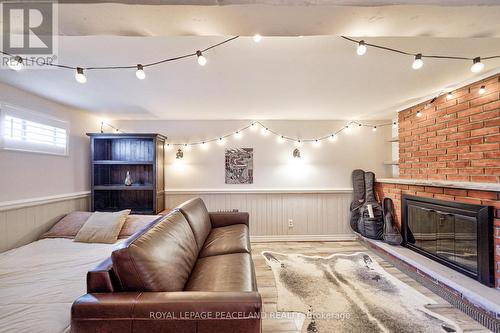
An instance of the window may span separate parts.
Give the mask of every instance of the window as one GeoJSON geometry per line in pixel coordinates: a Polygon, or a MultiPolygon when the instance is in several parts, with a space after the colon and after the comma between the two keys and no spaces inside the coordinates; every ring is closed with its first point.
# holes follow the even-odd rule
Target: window
{"type": "Polygon", "coordinates": [[[68,155],[68,123],[42,114],[20,109],[7,105],[1,105],[0,112],[0,128],[1,138],[0,147],[4,149],[25,151],[61,155],[68,155]]]}

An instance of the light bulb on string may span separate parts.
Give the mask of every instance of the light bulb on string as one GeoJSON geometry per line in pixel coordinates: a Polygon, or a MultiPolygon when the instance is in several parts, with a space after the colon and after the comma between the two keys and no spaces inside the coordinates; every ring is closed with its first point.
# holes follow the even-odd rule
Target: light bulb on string
{"type": "Polygon", "coordinates": [[[483,85],[479,88],[478,93],[482,95],[486,92],[486,87],[483,85]]]}
{"type": "Polygon", "coordinates": [[[422,58],[422,53],[421,55],[420,53],[416,55],[414,60],[412,64],[412,68],[415,70],[422,68],[423,64],[424,64],[422,58]]]}
{"type": "Polygon", "coordinates": [[[191,149],[191,145],[187,144],[184,144],[183,147],[183,151],[190,151],[191,149]]]}
{"type": "Polygon", "coordinates": [[[226,141],[225,138],[221,137],[217,140],[218,145],[222,146],[225,145],[226,141]]]}
{"type": "Polygon", "coordinates": [[[76,69],[75,78],[77,82],[83,84],[87,82],[87,79],[84,73],[84,72],[83,68],[77,67],[76,69]]]}
{"type": "Polygon", "coordinates": [[[209,143],[208,143],[204,141],[203,141],[200,146],[202,150],[207,150],[209,147],[209,143]]]}
{"type": "Polygon", "coordinates": [[[259,43],[262,39],[263,37],[259,34],[255,34],[253,37],[254,42],[259,43]]]}
{"type": "Polygon", "coordinates": [[[240,140],[242,137],[242,133],[240,131],[236,131],[234,134],[234,138],[238,140],[240,140]]]}
{"type": "Polygon", "coordinates": [[[269,133],[269,129],[265,127],[262,127],[261,132],[261,133],[263,136],[267,136],[269,133]]]}
{"type": "Polygon", "coordinates": [[[317,139],[316,139],[312,142],[313,146],[313,147],[318,148],[321,146],[321,141],[317,139]]]}
{"type": "Polygon", "coordinates": [[[172,149],[172,145],[169,143],[168,142],[165,146],[165,150],[167,151],[171,151],[172,149]]]}
{"type": "Polygon", "coordinates": [[[144,80],[146,77],[145,71],[144,70],[143,65],[139,64],[137,66],[136,74],[135,72],[137,78],[140,80],[144,80]]]}
{"type": "Polygon", "coordinates": [[[359,41],[356,52],[357,52],[357,54],[361,56],[365,54],[367,52],[367,48],[365,44],[364,40],[360,40],[362,41],[359,41]]]}
{"type": "Polygon", "coordinates": [[[197,60],[198,64],[201,66],[205,66],[207,62],[207,60],[204,56],[200,50],[198,50],[197,52],[196,50],[197,60]]]}
{"type": "Polygon", "coordinates": [[[284,136],[282,135],[277,137],[277,142],[280,143],[284,143],[286,141],[284,136]]]}
{"type": "Polygon", "coordinates": [[[335,142],[337,140],[337,136],[335,134],[331,134],[328,138],[329,141],[331,142],[335,142]]]}
{"type": "Polygon", "coordinates": [[[13,70],[18,71],[22,70],[24,67],[23,61],[22,57],[18,56],[15,56],[15,57],[10,58],[8,62],[8,67],[13,70]]]}
{"type": "Polygon", "coordinates": [[[257,130],[258,127],[256,122],[252,122],[254,123],[251,123],[250,128],[250,130],[254,131],[257,130]]]}
{"type": "Polygon", "coordinates": [[[417,110],[416,117],[420,118],[421,116],[422,118],[422,114],[420,110],[418,112],[417,110]]]}
{"type": "Polygon", "coordinates": [[[373,126],[372,131],[375,132],[377,131],[377,126],[373,126]]]}
{"type": "Polygon", "coordinates": [[[297,139],[294,143],[295,147],[302,147],[303,143],[300,139],[297,139]]]}
{"type": "Polygon", "coordinates": [[[481,61],[481,58],[479,57],[477,57],[473,59],[473,63],[470,69],[472,71],[470,72],[476,73],[480,72],[484,69],[484,65],[481,61]]]}
{"type": "Polygon", "coordinates": [[[398,128],[397,122],[395,120],[392,125],[393,128],[396,129],[398,128]]]}
{"type": "Polygon", "coordinates": [[[448,92],[446,96],[446,99],[449,100],[453,99],[453,97],[454,97],[452,92],[448,92]]]}

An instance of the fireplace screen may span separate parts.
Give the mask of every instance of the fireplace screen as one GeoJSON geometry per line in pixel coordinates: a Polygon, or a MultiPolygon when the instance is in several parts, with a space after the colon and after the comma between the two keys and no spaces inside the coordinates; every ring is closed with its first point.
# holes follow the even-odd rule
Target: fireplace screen
{"type": "Polygon", "coordinates": [[[403,221],[403,232],[405,240],[405,246],[478,280],[486,284],[492,283],[492,253],[491,216],[489,207],[408,196],[403,196],[403,221]]]}

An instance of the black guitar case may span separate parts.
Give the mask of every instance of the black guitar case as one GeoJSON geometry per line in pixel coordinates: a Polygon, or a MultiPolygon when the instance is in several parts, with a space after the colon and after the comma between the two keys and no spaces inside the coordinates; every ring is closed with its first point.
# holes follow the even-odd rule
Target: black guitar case
{"type": "Polygon", "coordinates": [[[364,204],[365,200],[365,171],[358,169],[352,172],[353,195],[353,199],[350,205],[350,210],[351,214],[350,221],[350,225],[353,231],[358,232],[358,221],[360,217],[360,207],[364,204]]]}
{"type": "Polygon", "coordinates": [[[373,239],[383,239],[383,231],[384,227],[383,212],[382,206],[376,200],[374,188],[375,180],[375,174],[372,172],[366,172],[364,176],[365,180],[365,203],[359,208],[360,216],[357,225],[358,232],[364,236],[373,239]],[[369,207],[370,205],[374,215],[371,218],[369,211],[369,207]]]}
{"type": "Polygon", "coordinates": [[[384,198],[383,203],[384,223],[384,227],[383,238],[385,242],[391,245],[401,245],[403,240],[401,235],[397,228],[395,227],[394,222],[395,221],[394,214],[394,210],[393,203],[391,198],[384,198]]]}

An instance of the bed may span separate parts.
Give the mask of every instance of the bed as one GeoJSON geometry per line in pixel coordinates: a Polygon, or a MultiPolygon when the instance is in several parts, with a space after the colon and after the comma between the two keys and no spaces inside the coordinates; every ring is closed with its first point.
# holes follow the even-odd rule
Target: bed
{"type": "Polygon", "coordinates": [[[86,272],[95,266],[110,255],[114,248],[128,236],[158,218],[160,216],[144,216],[130,215],[120,234],[120,238],[115,244],[94,244],[73,242],[74,236],[81,226],[82,216],[91,214],[80,212],[80,220],[71,224],[60,223],[53,228],[40,239],[29,244],[0,254],[0,332],[41,332],[54,333],[70,331],[70,311],[73,301],[86,292],[86,272]]]}

